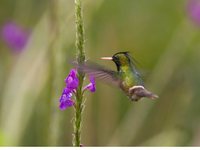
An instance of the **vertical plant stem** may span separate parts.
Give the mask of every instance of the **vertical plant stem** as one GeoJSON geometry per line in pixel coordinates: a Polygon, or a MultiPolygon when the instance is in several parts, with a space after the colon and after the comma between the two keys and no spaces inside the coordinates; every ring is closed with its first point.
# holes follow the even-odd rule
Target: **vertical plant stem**
{"type": "MultiPolygon", "coordinates": [[[[81,72],[78,72],[79,84],[78,89],[77,87],[76,98],[75,112],[74,127],[74,133],[73,142],[73,146],[80,146],[81,142],[81,128],[82,116],[82,112],[84,107],[83,102],[83,95],[82,88],[85,74],[81,72]]],[[[76,32],[76,43],[77,60],[78,64],[81,64],[85,62],[84,42],[84,32],[82,15],[82,11],[81,0],[75,0],[75,14],[76,32]]]]}

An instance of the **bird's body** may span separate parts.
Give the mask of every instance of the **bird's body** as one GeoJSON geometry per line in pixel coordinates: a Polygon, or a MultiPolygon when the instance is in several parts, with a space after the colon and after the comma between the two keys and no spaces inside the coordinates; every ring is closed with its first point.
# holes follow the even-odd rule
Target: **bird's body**
{"type": "Polygon", "coordinates": [[[158,96],[150,92],[144,88],[143,82],[141,77],[135,66],[133,58],[130,56],[128,52],[120,52],[115,54],[111,57],[102,57],[102,59],[113,60],[117,67],[117,71],[113,71],[105,68],[99,65],[89,62],[83,65],[79,65],[79,69],[86,73],[86,74],[91,75],[98,79],[102,80],[109,84],[112,84],[120,88],[132,101],[136,101],[143,97],[147,97],[151,99],[154,99],[158,97],[158,96]]]}

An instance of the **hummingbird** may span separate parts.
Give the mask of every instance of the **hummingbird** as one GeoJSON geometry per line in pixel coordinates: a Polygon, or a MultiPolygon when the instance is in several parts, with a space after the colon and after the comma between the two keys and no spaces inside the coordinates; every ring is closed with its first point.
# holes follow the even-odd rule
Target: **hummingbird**
{"type": "Polygon", "coordinates": [[[154,99],[158,98],[158,96],[147,90],[144,86],[144,84],[141,76],[135,65],[135,60],[130,56],[129,52],[119,52],[110,57],[101,57],[102,60],[110,60],[114,62],[116,66],[116,71],[108,69],[98,64],[87,61],[85,64],[77,65],[79,70],[90,76],[92,76],[98,79],[103,81],[108,84],[111,84],[121,89],[128,97],[131,101],[137,101],[144,97],[151,98],[149,99],[154,99]]]}

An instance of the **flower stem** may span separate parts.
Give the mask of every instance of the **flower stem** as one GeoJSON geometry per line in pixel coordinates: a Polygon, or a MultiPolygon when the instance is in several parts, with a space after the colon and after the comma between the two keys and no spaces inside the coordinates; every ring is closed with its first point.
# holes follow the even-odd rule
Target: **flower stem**
{"type": "MultiPolygon", "coordinates": [[[[82,89],[84,78],[84,73],[78,71],[79,86],[78,86],[76,94],[75,114],[74,123],[74,131],[73,142],[73,146],[80,146],[81,144],[81,128],[82,116],[82,112],[84,107],[83,102],[83,93],[82,89]]],[[[76,47],[77,55],[76,57],[78,64],[81,64],[85,62],[84,42],[84,32],[82,14],[82,9],[81,0],[75,0],[75,14],[76,32],[76,47]]]]}

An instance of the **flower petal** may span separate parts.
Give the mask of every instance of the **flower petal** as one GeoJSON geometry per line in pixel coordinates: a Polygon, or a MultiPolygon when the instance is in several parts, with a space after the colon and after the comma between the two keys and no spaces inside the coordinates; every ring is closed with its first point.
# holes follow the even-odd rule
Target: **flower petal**
{"type": "Polygon", "coordinates": [[[96,87],[95,78],[92,76],[90,76],[90,83],[83,88],[86,89],[87,89],[91,91],[91,92],[95,92],[96,91],[96,87]]]}
{"type": "Polygon", "coordinates": [[[66,85],[68,89],[73,90],[77,88],[79,83],[79,81],[76,75],[76,73],[77,73],[75,69],[72,69],[69,74],[65,80],[66,85]]]}
{"type": "Polygon", "coordinates": [[[70,89],[66,87],[63,89],[62,95],[65,94],[69,95],[71,97],[72,96],[72,92],[71,89],[70,89]]]}
{"type": "Polygon", "coordinates": [[[63,101],[61,102],[59,107],[60,107],[61,110],[64,110],[68,108],[69,107],[73,106],[74,105],[74,101],[70,99],[69,99],[65,101],[63,101]]]}
{"type": "Polygon", "coordinates": [[[74,102],[71,98],[72,96],[72,91],[71,93],[70,89],[66,88],[64,89],[59,101],[60,102],[60,106],[59,106],[61,110],[64,110],[69,107],[73,106],[74,102]]]}

